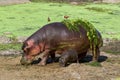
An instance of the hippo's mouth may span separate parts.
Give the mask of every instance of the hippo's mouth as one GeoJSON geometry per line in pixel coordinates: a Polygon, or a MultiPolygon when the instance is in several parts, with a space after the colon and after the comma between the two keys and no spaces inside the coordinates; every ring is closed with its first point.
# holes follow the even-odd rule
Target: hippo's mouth
{"type": "Polygon", "coordinates": [[[24,56],[23,55],[20,61],[21,64],[23,65],[27,65],[39,63],[41,61],[41,57],[38,55],[34,57],[31,58],[33,59],[28,59],[24,56]]]}
{"type": "Polygon", "coordinates": [[[20,61],[21,64],[23,65],[27,65],[31,64],[33,60],[26,59],[25,57],[22,57],[20,61]]]}

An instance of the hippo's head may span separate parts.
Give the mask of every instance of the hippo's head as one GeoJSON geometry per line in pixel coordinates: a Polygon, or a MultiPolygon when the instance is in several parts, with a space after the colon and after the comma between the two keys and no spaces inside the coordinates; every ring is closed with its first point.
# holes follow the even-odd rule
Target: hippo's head
{"type": "Polygon", "coordinates": [[[22,64],[24,65],[29,64],[34,60],[35,56],[36,56],[41,52],[41,48],[40,45],[35,43],[34,40],[28,40],[24,42],[22,48],[23,51],[21,61],[20,59],[21,64],[22,64]]]}

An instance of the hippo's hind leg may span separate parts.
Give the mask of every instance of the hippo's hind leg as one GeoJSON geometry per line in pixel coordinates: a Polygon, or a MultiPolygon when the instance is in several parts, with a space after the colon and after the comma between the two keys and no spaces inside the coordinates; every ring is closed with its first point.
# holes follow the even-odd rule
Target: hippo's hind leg
{"type": "Polygon", "coordinates": [[[100,55],[100,52],[99,47],[94,45],[92,48],[92,52],[93,56],[92,61],[96,62],[96,60],[97,62],[100,55]]]}
{"type": "Polygon", "coordinates": [[[84,52],[79,54],[78,55],[78,59],[80,60],[84,59],[87,53],[87,51],[84,52]]]}
{"type": "Polygon", "coordinates": [[[56,62],[55,54],[55,50],[53,51],[51,51],[49,52],[52,60],[52,62],[56,62]]]}

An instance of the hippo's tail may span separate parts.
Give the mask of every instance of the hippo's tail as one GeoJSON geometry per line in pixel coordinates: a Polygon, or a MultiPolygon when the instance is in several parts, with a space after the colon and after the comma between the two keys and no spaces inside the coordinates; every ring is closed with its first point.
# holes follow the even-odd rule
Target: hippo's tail
{"type": "Polygon", "coordinates": [[[102,47],[103,45],[103,40],[101,35],[99,31],[97,31],[98,39],[98,47],[102,47]]]}

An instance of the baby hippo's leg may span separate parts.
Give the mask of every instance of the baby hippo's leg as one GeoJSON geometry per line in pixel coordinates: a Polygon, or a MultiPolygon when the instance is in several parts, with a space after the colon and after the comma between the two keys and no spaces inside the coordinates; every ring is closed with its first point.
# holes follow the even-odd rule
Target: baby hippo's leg
{"type": "Polygon", "coordinates": [[[65,67],[67,66],[67,63],[69,58],[68,51],[64,51],[59,59],[59,62],[60,66],[65,67]]]}
{"type": "Polygon", "coordinates": [[[59,61],[59,65],[63,67],[64,67],[68,64],[67,63],[64,58],[60,57],[59,61]]]}
{"type": "Polygon", "coordinates": [[[79,63],[78,54],[74,49],[69,49],[65,51],[64,51],[61,56],[59,60],[60,66],[64,66],[64,67],[68,65],[66,64],[72,62],[77,61],[77,63],[79,63]]]}

